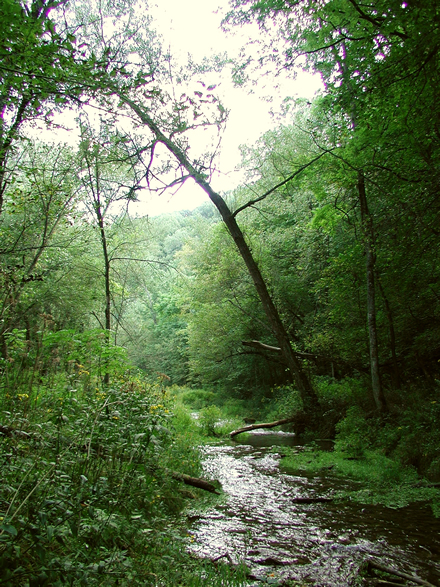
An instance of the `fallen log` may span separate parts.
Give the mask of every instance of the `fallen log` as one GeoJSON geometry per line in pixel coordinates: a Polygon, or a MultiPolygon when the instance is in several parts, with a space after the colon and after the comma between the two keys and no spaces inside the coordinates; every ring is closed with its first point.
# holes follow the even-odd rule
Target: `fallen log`
{"type": "Polygon", "coordinates": [[[173,478],[186,484],[215,494],[220,495],[220,493],[214,485],[203,479],[199,478],[195,478],[185,474],[171,471],[169,472],[173,478]]]}
{"type": "Polygon", "coordinates": [[[333,502],[334,500],[333,498],[321,497],[297,497],[292,499],[292,503],[304,504],[321,503],[333,502]]]}
{"type": "Polygon", "coordinates": [[[403,587],[403,584],[404,585],[402,580],[398,579],[395,581],[378,579],[375,579],[374,585],[378,587],[403,587]],[[400,582],[396,582],[396,581],[398,581],[400,582]]]}
{"type": "Polygon", "coordinates": [[[295,417],[287,418],[268,423],[255,424],[244,427],[230,432],[230,437],[233,438],[239,434],[257,429],[272,428],[284,424],[293,422],[297,419],[295,417]]]}
{"type": "Polygon", "coordinates": [[[373,560],[369,559],[367,562],[369,567],[404,579],[426,587],[436,587],[429,582],[412,575],[407,574],[387,566],[380,564],[373,560]]]}

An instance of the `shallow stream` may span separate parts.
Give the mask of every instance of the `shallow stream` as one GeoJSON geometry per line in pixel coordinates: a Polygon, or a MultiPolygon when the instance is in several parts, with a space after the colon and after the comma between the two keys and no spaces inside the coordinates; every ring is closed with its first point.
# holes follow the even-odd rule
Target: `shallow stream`
{"type": "MultiPolygon", "coordinates": [[[[396,510],[380,506],[364,506],[350,502],[299,503],[294,500],[300,498],[332,497],[333,491],[353,487],[353,481],[344,481],[328,472],[314,476],[282,474],[279,467],[281,455],[274,453],[271,447],[295,443],[294,436],[283,433],[269,433],[259,432],[251,436],[250,444],[227,443],[204,447],[204,477],[220,480],[224,493],[213,506],[203,512],[190,512],[191,550],[199,556],[213,559],[225,554],[234,563],[244,559],[252,575],[248,585],[274,584],[281,585],[292,579],[318,587],[339,587],[377,584],[371,579],[360,579],[359,568],[368,559],[419,577],[435,585],[440,585],[440,520],[434,518],[429,507],[419,504],[396,510]]],[[[397,577],[389,580],[400,582],[397,577]]]]}

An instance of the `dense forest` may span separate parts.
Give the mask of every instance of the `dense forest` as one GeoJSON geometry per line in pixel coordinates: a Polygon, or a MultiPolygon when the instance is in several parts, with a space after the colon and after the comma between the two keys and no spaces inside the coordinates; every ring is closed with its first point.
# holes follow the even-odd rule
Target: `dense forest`
{"type": "Polygon", "coordinates": [[[435,482],[440,481],[440,197],[440,71],[439,67],[440,13],[437,1],[329,0],[233,0],[221,24],[224,32],[257,28],[260,34],[237,60],[224,56],[180,64],[163,48],[146,11],[132,1],[0,0],[0,420],[2,483],[0,494],[0,561],[2,585],[120,584],[214,585],[216,581],[205,568],[206,583],[191,582],[198,575],[167,527],[186,499],[169,470],[198,475],[197,437],[181,400],[205,410],[205,433],[213,432],[211,420],[221,413],[259,419],[292,418],[292,428],[306,440],[329,438],[355,458],[375,450],[435,482]],[[320,74],[324,88],[312,101],[285,97],[277,125],[263,134],[255,145],[242,145],[242,184],[228,193],[218,193],[211,182],[230,105],[223,104],[208,81],[228,67],[236,84],[246,88],[280,72],[293,77],[298,66],[320,74]],[[142,217],[131,213],[131,204],[149,194],[177,189],[186,182],[194,182],[210,199],[198,209],[142,217]],[[175,561],[182,583],[172,578],[163,553],[175,561]],[[72,119],[79,138],[75,144],[64,142],[72,119]],[[200,133],[204,132],[212,146],[200,149],[200,133]]]}

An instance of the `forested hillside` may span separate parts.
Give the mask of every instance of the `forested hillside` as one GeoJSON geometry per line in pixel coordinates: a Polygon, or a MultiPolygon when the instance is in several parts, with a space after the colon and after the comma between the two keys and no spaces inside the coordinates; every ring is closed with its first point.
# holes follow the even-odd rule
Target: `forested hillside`
{"type": "Polygon", "coordinates": [[[437,2],[233,0],[222,24],[224,32],[258,27],[259,35],[236,61],[223,56],[182,65],[168,54],[147,15],[134,2],[0,1],[0,428],[5,481],[1,497],[0,557],[6,585],[60,584],[59,567],[71,574],[71,581],[97,581],[100,572],[121,574],[120,564],[150,574],[163,572],[136,557],[138,535],[124,525],[124,516],[162,520],[181,507],[184,497],[174,500],[168,467],[197,474],[193,440],[180,436],[179,419],[172,425],[172,394],[179,386],[205,390],[209,402],[257,417],[294,417],[294,429],[306,439],[336,437],[355,458],[371,447],[428,476],[432,483],[440,480],[440,365],[440,77],[439,70],[440,14],[437,2]],[[220,137],[232,104],[223,104],[208,80],[229,67],[237,84],[251,88],[281,71],[294,77],[297,64],[321,75],[324,86],[313,101],[286,96],[275,123],[254,145],[242,145],[242,184],[227,193],[216,192],[212,179],[221,146],[220,137]],[[191,180],[210,198],[199,208],[152,217],[132,214],[131,205],[148,195],[169,193],[191,180]],[[98,541],[100,519],[113,515],[115,532],[98,541]],[[133,487],[132,509],[123,510],[123,483],[133,487]],[[64,554],[68,535],[82,555],[64,554]],[[39,548],[23,566],[19,557],[33,545],[39,548]],[[160,488],[169,494],[161,506],[155,497],[160,488]],[[87,506],[89,522],[84,530],[80,509],[87,506]],[[59,482],[56,496],[50,494],[50,480],[59,482]],[[109,502],[95,506],[96,493],[109,502]]]}

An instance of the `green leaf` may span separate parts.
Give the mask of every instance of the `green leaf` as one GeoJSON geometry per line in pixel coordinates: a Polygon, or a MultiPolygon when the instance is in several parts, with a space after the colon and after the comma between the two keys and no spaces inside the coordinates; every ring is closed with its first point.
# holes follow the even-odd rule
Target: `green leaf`
{"type": "Polygon", "coordinates": [[[3,524],[1,525],[0,526],[0,531],[3,531],[8,533],[13,536],[17,536],[18,533],[16,528],[12,525],[8,524],[3,524]]]}

